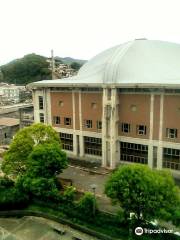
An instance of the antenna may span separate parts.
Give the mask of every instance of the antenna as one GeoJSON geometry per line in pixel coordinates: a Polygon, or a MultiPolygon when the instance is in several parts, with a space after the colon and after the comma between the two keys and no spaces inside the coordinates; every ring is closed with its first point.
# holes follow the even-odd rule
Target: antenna
{"type": "Polygon", "coordinates": [[[54,56],[54,52],[52,49],[51,52],[51,68],[52,80],[56,78],[54,78],[55,66],[54,56]]]}

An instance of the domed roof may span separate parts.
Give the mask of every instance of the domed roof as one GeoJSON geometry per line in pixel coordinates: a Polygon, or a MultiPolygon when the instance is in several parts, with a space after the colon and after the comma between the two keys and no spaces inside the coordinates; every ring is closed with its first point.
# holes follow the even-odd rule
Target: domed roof
{"type": "Polygon", "coordinates": [[[165,84],[180,84],[180,45],[178,44],[160,41],[149,40],[143,39],[139,39],[116,46],[105,51],[99,54],[87,62],[80,70],[77,76],[77,81],[80,80],[87,83],[94,83],[117,84],[147,84],[151,84],[156,83],[165,84]]]}
{"type": "Polygon", "coordinates": [[[69,78],[54,80],[46,80],[33,83],[29,85],[36,86],[98,86],[111,84],[123,87],[134,87],[139,86],[148,87],[157,86],[159,87],[170,86],[174,88],[180,88],[180,44],[151,40],[139,39],[116,46],[101,53],[96,56],[83,65],[79,71],[78,75],[69,78]]]}

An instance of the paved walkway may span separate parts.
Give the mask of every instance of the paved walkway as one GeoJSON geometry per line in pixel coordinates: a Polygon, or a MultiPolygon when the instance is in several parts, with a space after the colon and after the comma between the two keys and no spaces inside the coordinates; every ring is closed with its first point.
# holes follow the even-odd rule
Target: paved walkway
{"type": "Polygon", "coordinates": [[[92,191],[92,189],[91,185],[94,184],[96,185],[96,194],[101,196],[104,195],[104,185],[107,180],[109,176],[109,174],[98,174],[84,170],[76,166],[75,167],[71,166],[66,169],[60,175],[60,177],[65,178],[71,179],[73,181],[73,185],[75,185],[77,189],[87,191],[92,191]]]}
{"type": "Polygon", "coordinates": [[[104,174],[100,174],[89,172],[91,171],[84,170],[79,167],[75,166],[76,167],[70,166],[62,172],[59,177],[70,179],[72,180],[73,184],[78,190],[82,191],[86,191],[93,192],[91,185],[96,185],[96,189],[95,192],[97,199],[99,209],[109,212],[117,212],[119,208],[118,206],[112,206],[109,197],[108,199],[104,193],[104,186],[110,174],[106,171],[101,169],[97,169],[95,170],[104,174]]]}

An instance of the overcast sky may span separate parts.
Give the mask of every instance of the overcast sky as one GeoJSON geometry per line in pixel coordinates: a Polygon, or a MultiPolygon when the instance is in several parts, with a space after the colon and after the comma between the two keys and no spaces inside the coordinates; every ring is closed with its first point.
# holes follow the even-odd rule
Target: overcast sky
{"type": "Polygon", "coordinates": [[[89,59],[98,53],[112,46],[131,40],[144,37],[149,39],[153,39],[169,41],[180,43],[180,0],[0,0],[0,65],[29,53],[35,53],[50,57],[50,49],[54,49],[55,55],[64,57],[68,56],[81,59],[89,59]]]}

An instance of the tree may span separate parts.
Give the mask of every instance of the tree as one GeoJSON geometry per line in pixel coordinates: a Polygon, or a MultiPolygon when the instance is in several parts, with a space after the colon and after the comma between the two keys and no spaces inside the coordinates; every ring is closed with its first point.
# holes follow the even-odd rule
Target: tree
{"type": "Polygon", "coordinates": [[[60,148],[58,143],[54,142],[55,143],[43,143],[38,145],[34,147],[28,158],[26,166],[27,167],[26,172],[23,176],[18,176],[16,183],[16,188],[32,197],[37,197],[43,200],[47,198],[52,199],[57,199],[59,195],[59,191],[57,186],[56,175],[62,172],[63,169],[67,167],[67,160],[66,155],[60,148]]]}
{"type": "Polygon", "coordinates": [[[55,176],[57,174],[61,173],[63,169],[67,168],[67,160],[65,152],[63,152],[60,148],[59,144],[55,142],[56,143],[46,143],[40,144],[34,147],[33,151],[30,154],[28,158],[27,167],[28,174],[34,177],[38,177],[51,178],[55,176]]]}
{"type": "Polygon", "coordinates": [[[170,173],[166,171],[151,170],[148,166],[145,166],[136,164],[134,165],[128,165],[121,167],[112,174],[107,182],[105,186],[105,192],[113,201],[118,202],[123,209],[126,214],[126,218],[128,218],[131,212],[135,214],[135,217],[138,221],[153,220],[157,218],[168,218],[172,217],[173,213],[180,203],[180,193],[178,187],[176,187],[172,177],[170,173]]]}
{"type": "Polygon", "coordinates": [[[70,67],[77,71],[81,68],[82,65],[80,63],[76,62],[72,62],[70,65],[70,67]]]}
{"type": "Polygon", "coordinates": [[[13,180],[6,177],[7,176],[2,177],[1,175],[0,180],[0,210],[10,209],[15,208],[15,209],[23,207],[27,205],[29,201],[28,195],[19,191],[19,189],[15,187],[15,184],[13,180]]]}
{"type": "Polygon", "coordinates": [[[0,82],[4,81],[3,80],[3,74],[0,68],[0,82]]]}
{"type": "Polygon", "coordinates": [[[26,170],[27,165],[26,167],[28,157],[33,150],[33,148],[39,144],[46,143],[54,143],[59,144],[59,149],[60,147],[60,141],[58,135],[54,129],[50,126],[45,125],[40,123],[38,123],[20,130],[15,136],[10,145],[9,149],[4,156],[4,159],[2,163],[2,169],[4,173],[9,174],[16,175],[24,173],[26,170]]]}
{"type": "Polygon", "coordinates": [[[33,176],[28,173],[24,174],[26,175],[20,176],[18,177],[15,186],[18,190],[25,195],[27,195],[31,198],[35,197],[42,200],[51,200],[51,199],[54,200],[58,199],[59,196],[60,198],[59,191],[55,183],[54,178],[50,178],[38,177],[33,176]]]}
{"type": "Polygon", "coordinates": [[[87,218],[87,217],[91,219],[92,218],[94,217],[94,210],[97,210],[97,205],[96,200],[93,194],[89,192],[85,192],[85,193],[80,199],[78,202],[77,206],[80,213],[82,213],[82,218],[88,219],[87,218]]]}
{"type": "Polygon", "coordinates": [[[68,204],[72,204],[74,201],[75,200],[76,188],[72,186],[67,186],[64,191],[63,193],[63,197],[64,201],[68,204]]]}

